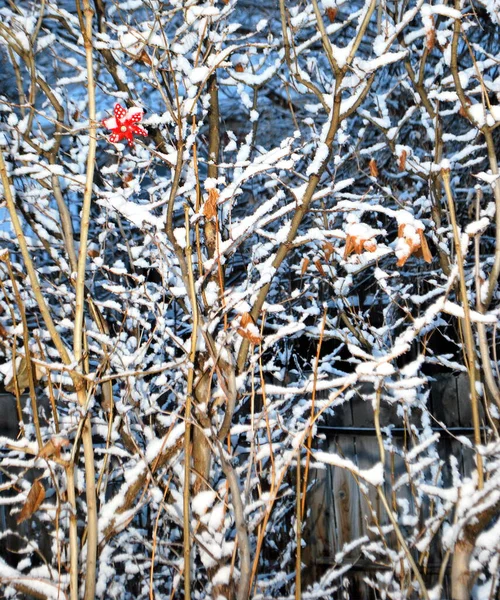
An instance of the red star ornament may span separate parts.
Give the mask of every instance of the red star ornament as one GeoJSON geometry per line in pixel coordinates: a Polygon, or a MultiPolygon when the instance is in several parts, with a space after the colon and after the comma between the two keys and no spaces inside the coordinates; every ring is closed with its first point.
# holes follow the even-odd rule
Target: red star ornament
{"type": "Polygon", "coordinates": [[[103,126],[112,131],[109,140],[112,143],[117,143],[124,139],[126,139],[129,146],[133,146],[134,142],[134,135],[148,136],[147,130],[137,124],[143,119],[143,110],[138,107],[133,107],[127,110],[117,103],[114,105],[114,116],[102,121],[103,126]]]}

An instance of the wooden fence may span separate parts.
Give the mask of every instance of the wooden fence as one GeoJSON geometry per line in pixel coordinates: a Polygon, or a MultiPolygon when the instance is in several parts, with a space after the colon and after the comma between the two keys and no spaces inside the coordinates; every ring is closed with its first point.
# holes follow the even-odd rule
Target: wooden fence
{"type": "MultiPolygon", "coordinates": [[[[349,470],[329,466],[313,473],[313,487],[308,494],[309,515],[305,535],[307,545],[304,551],[304,579],[306,584],[314,582],[329,568],[336,565],[335,555],[351,542],[363,536],[373,539],[379,535],[374,528],[376,522],[383,526],[389,524],[388,517],[374,486],[368,486],[366,493],[361,493],[359,485],[349,470]]],[[[448,464],[450,455],[457,457],[462,474],[469,475],[474,464],[473,452],[458,441],[457,436],[472,437],[468,379],[466,375],[441,377],[432,384],[428,408],[435,419],[430,426],[441,434],[437,447],[440,456],[446,463],[442,473],[446,485],[451,484],[448,464]]],[[[351,460],[361,469],[371,468],[381,459],[374,426],[372,403],[358,396],[335,410],[335,414],[326,425],[320,428],[326,439],[321,449],[339,454],[351,460]]],[[[407,501],[411,511],[414,506],[414,497],[410,485],[401,486],[395,491],[393,487],[398,478],[408,471],[401,454],[404,449],[411,450],[413,445],[408,427],[398,415],[395,406],[381,406],[381,427],[392,425],[392,444],[396,451],[386,453],[385,496],[394,507],[399,500],[407,501]]],[[[376,578],[377,571],[388,571],[387,565],[372,562],[364,556],[358,546],[346,554],[343,560],[352,563],[352,568],[343,578],[347,587],[338,593],[338,599],[369,600],[379,598],[366,580],[376,578]]],[[[443,553],[439,537],[435,537],[429,553],[423,560],[422,569],[430,585],[436,582],[443,553]]],[[[420,531],[424,534],[424,523],[431,507],[424,506],[419,516],[420,531]]],[[[398,545],[394,532],[385,537],[388,547],[397,550],[398,545]]],[[[448,597],[446,580],[442,598],[448,597]]]]}

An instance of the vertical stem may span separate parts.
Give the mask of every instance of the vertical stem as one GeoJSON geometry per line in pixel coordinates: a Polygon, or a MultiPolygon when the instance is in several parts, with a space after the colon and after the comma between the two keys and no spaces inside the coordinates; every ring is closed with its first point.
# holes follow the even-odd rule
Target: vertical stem
{"type": "MultiPolygon", "coordinates": [[[[320,334],[317,348],[314,371],[313,378],[313,385],[311,401],[311,423],[314,423],[315,409],[315,403],[316,397],[319,362],[327,315],[327,308],[325,307],[322,320],[320,334]]],[[[304,516],[305,510],[305,505],[307,493],[307,483],[308,479],[311,453],[313,431],[311,427],[308,437],[306,446],[306,460],[303,486],[302,493],[302,500],[301,515],[304,516]]]]}
{"type": "Polygon", "coordinates": [[[301,528],[302,520],[301,491],[301,460],[300,445],[297,450],[296,482],[296,561],[295,584],[295,600],[301,600],[301,528]]]}
{"type": "MultiPolygon", "coordinates": [[[[73,344],[74,357],[77,364],[76,369],[80,371],[85,366],[82,362],[84,345],[84,301],[87,248],[95,164],[96,146],[96,110],[95,87],[93,68],[92,23],[93,11],[88,0],[83,0],[84,28],[82,32],[86,56],[88,101],[89,113],[89,146],[86,169],[86,178],[81,216],[80,231],[80,244],[78,256],[77,275],[75,286],[76,299],[75,310],[75,322],[73,344]]],[[[93,600],[95,596],[97,551],[97,500],[96,496],[94,456],[91,426],[89,415],[83,415],[82,418],[86,419],[82,433],[84,452],[86,487],[87,515],[87,555],[85,593],[84,600],[93,600]]],[[[77,386],[77,395],[80,406],[87,406],[87,396],[83,379],[77,386]]]]}
{"type": "Polygon", "coordinates": [[[85,21],[84,41],[87,65],[89,117],[89,147],[87,159],[86,178],[81,216],[80,233],[80,243],[77,268],[75,319],[74,338],[74,349],[75,359],[79,364],[82,358],[85,276],[87,256],[87,242],[88,238],[93,181],[94,177],[96,146],[96,119],[95,86],[93,71],[92,42],[92,18],[93,12],[89,4],[89,0],[83,0],[85,21]]]}
{"type": "Polygon", "coordinates": [[[220,148],[220,117],[218,93],[218,86],[216,74],[214,72],[208,80],[208,91],[210,98],[210,105],[208,117],[209,125],[208,158],[208,162],[207,173],[210,178],[218,178],[218,168],[220,148]]]}
{"type": "Polygon", "coordinates": [[[464,313],[464,338],[466,350],[468,372],[474,433],[474,440],[476,448],[476,454],[478,477],[478,488],[482,489],[484,484],[483,469],[483,460],[478,448],[481,443],[480,428],[479,405],[475,382],[475,362],[476,356],[470,316],[470,311],[465,278],[465,274],[460,236],[456,216],[455,206],[451,190],[450,181],[450,169],[443,169],[442,174],[443,182],[448,203],[451,223],[453,231],[459,276],[460,291],[464,313]]]}
{"type": "Polygon", "coordinates": [[[192,312],[192,329],[190,355],[190,364],[188,373],[185,418],[184,451],[184,479],[183,502],[184,554],[184,599],[189,600],[191,597],[191,591],[190,522],[190,479],[191,471],[190,467],[191,457],[191,411],[194,377],[194,364],[196,356],[196,350],[198,331],[198,309],[191,256],[192,250],[190,236],[189,207],[185,204],[186,248],[186,258],[188,275],[189,293],[192,312]]]}
{"type": "Polygon", "coordinates": [[[70,600],[78,600],[78,544],[77,521],[74,473],[74,465],[70,464],[66,469],[67,492],[68,502],[71,508],[69,520],[69,535],[70,557],[70,600]]]}

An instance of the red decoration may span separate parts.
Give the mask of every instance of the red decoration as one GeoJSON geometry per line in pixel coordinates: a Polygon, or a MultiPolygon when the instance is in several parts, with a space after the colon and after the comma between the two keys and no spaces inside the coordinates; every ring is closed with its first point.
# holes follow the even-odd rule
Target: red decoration
{"type": "Polygon", "coordinates": [[[147,130],[137,124],[143,119],[143,110],[138,107],[133,107],[127,110],[117,103],[114,107],[114,116],[102,121],[102,125],[113,132],[109,137],[109,141],[113,143],[119,142],[123,139],[127,139],[128,145],[133,146],[134,142],[134,134],[144,136],[148,136],[147,130]]]}

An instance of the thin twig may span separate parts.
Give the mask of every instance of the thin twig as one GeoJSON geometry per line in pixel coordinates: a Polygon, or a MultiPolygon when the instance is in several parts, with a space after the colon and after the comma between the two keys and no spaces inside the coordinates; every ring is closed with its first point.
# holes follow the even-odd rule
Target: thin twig
{"type": "Polygon", "coordinates": [[[474,440],[476,448],[476,454],[478,477],[478,488],[482,489],[484,484],[483,465],[483,460],[479,450],[481,443],[479,405],[475,381],[475,365],[476,355],[470,315],[470,310],[467,292],[460,234],[456,217],[455,205],[450,184],[450,169],[442,169],[441,173],[447,199],[451,223],[453,231],[459,276],[460,293],[464,312],[464,338],[466,350],[472,413],[472,417],[474,430],[474,440]]]}

